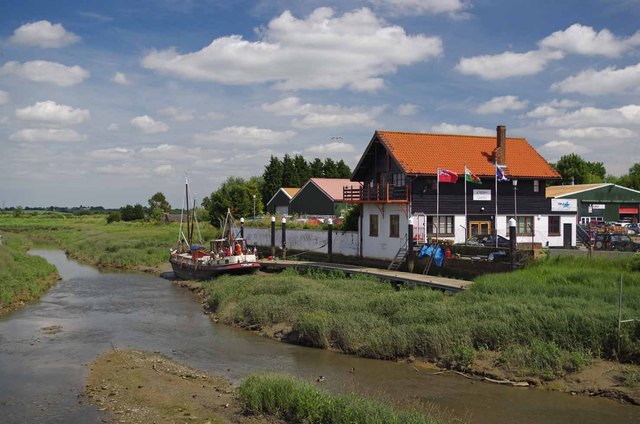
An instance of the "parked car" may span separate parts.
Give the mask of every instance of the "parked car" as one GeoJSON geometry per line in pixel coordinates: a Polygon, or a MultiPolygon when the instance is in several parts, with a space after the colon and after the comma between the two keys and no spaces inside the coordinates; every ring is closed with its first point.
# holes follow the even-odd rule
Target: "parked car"
{"type": "Polygon", "coordinates": [[[640,243],[635,242],[626,234],[598,233],[595,238],[595,248],[599,250],[608,250],[627,251],[640,252],[640,243]]]}
{"type": "MultiPolygon", "coordinates": [[[[482,246],[491,247],[495,247],[496,244],[494,236],[490,234],[483,234],[479,235],[473,236],[471,238],[467,239],[466,244],[469,245],[482,246]]],[[[498,247],[509,248],[510,246],[510,240],[502,236],[498,235],[498,247]]]]}

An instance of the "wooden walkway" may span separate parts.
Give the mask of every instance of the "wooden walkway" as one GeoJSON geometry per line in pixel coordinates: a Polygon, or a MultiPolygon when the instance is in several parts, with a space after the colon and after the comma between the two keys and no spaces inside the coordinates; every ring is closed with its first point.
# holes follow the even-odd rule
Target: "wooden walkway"
{"type": "Polygon", "coordinates": [[[369,275],[374,276],[382,280],[397,283],[408,283],[443,290],[447,292],[458,292],[464,290],[474,282],[470,281],[405,272],[343,264],[318,262],[278,260],[279,261],[260,260],[262,270],[269,271],[277,271],[289,268],[299,269],[304,270],[308,268],[314,268],[324,270],[338,270],[343,272],[348,275],[356,274],[369,275]]]}

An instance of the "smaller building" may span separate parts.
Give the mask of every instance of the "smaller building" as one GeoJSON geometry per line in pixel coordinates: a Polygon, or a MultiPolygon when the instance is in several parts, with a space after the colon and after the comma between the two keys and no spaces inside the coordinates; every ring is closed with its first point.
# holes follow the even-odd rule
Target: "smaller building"
{"type": "Polygon", "coordinates": [[[640,191],[610,183],[601,183],[599,184],[591,184],[550,186],[546,188],[546,198],[572,200],[577,203],[578,219],[581,224],[588,224],[592,221],[601,222],[640,222],[640,191]]]}
{"type": "Polygon", "coordinates": [[[298,192],[291,200],[289,207],[289,213],[292,214],[333,217],[331,216],[339,216],[348,208],[343,198],[343,187],[349,185],[354,185],[355,183],[348,179],[316,178],[311,178],[298,192]]]}
{"type": "Polygon", "coordinates": [[[289,205],[293,197],[297,194],[300,189],[299,188],[283,187],[278,190],[271,199],[267,203],[267,211],[272,214],[289,215],[289,205]]]}

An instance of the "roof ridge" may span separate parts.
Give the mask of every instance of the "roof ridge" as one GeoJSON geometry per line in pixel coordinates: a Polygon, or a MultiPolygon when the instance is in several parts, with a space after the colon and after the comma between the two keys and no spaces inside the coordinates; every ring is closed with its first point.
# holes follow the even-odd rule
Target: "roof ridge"
{"type": "MultiPolygon", "coordinates": [[[[441,136],[445,136],[464,137],[485,138],[489,138],[496,139],[496,136],[469,135],[465,134],[436,133],[426,132],[416,132],[396,131],[380,130],[376,130],[376,132],[381,133],[403,134],[412,135],[418,135],[441,136]]],[[[519,140],[523,140],[527,141],[525,137],[511,137],[507,136],[506,139],[519,140]]]]}

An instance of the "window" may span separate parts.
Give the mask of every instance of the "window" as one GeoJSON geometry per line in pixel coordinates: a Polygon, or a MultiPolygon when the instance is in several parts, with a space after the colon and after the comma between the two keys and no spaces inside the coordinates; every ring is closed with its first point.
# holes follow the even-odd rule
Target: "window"
{"type": "Polygon", "coordinates": [[[396,215],[392,214],[390,216],[390,232],[389,236],[393,238],[398,238],[399,236],[400,230],[399,226],[400,220],[399,215],[395,214],[396,215]]]}
{"type": "Polygon", "coordinates": [[[435,235],[437,231],[441,235],[453,235],[454,231],[454,216],[440,216],[438,225],[438,217],[434,216],[427,216],[427,233],[430,235],[435,235]]]}
{"type": "Polygon", "coordinates": [[[392,185],[396,187],[403,187],[406,185],[405,180],[405,174],[403,173],[393,173],[392,176],[392,185]]]}
{"type": "Polygon", "coordinates": [[[539,193],[539,180],[533,180],[533,191],[537,193],[538,191],[539,193]]]}
{"type": "Polygon", "coordinates": [[[376,214],[372,214],[371,213],[369,222],[370,226],[369,236],[373,237],[377,237],[378,235],[378,215],[376,214]]]}
{"type": "MultiPolygon", "coordinates": [[[[534,216],[518,216],[516,220],[517,226],[517,236],[532,236],[535,230],[534,225],[534,216]]],[[[512,216],[507,216],[507,228],[509,227],[508,223],[512,216]]]]}
{"type": "Polygon", "coordinates": [[[549,216],[548,219],[548,235],[551,236],[557,236],[561,235],[560,232],[560,216],[549,216]]]}

